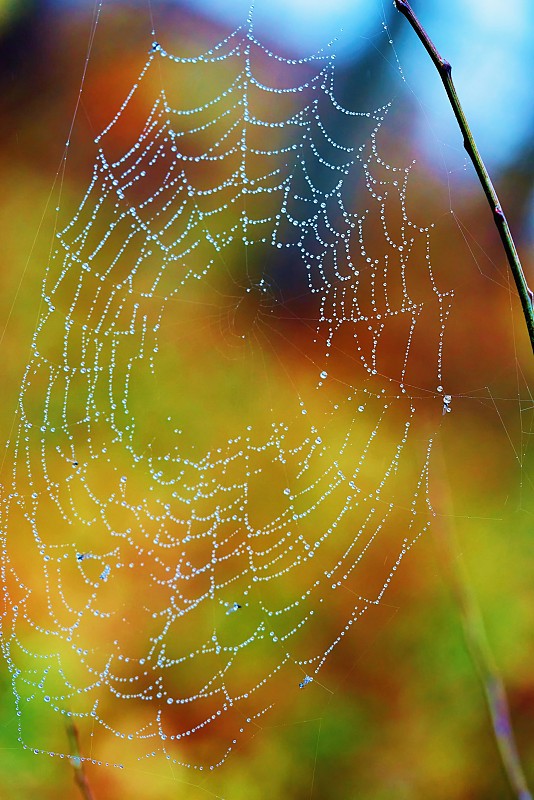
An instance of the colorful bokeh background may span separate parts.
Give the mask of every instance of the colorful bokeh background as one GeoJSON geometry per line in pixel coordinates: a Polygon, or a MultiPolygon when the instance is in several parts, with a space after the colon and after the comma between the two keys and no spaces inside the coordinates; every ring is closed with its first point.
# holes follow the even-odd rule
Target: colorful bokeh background
{"type": "MultiPolygon", "coordinates": [[[[382,17],[334,3],[335,23],[304,4],[288,2],[282,6],[256,4],[260,29],[272,49],[301,55],[345,27],[340,37],[338,79],[345,102],[371,109],[399,94],[384,146],[389,154],[418,157],[417,180],[408,196],[410,214],[436,220],[435,265],[455,287],[456,297],[444,358],[454,409],[440,428],[431,493],[440,519],[411,551],[370,624],[355,626],[321,674],[322,685],[281,700],[282,711],[263,720],[253,740],[237,750],[222,769],[207,777],[184,770],[127,766],[124,770],[88,767],[87,774],[96,799],[247,798],[398,800],[496,800],[512,796],[500,764],[482,687],[467,645],[451,576],[460,568],[482,612],[491,649],[506,686],[519,750],[527,776],[534,785],[534,594],[532,400],[532,359],[519,304],[487,205],[465,156],[439,81],[406,22],[388,7],[384,12],[395,48],[384,55],[382,17]],[[408,82],[399,80],[399,64],[408,82]]],[[[0,1],[0,77],[3,97],[0,129],[1,233],[0,308],[2,367],[1,442],[10,437],[18,393],[41,303],[40,284],[51,246],[58,201],[65,221],[81,201],[94,159],[93,138],[114,115],[145,60],[153,25],[171,50],[190,53],[225,36],[246,10],[243,4],[104,2],[79,96],[96,6],[91,3],[0,1]],[[70,139],[68,160],[63,161],[66,138],[70,139]]],[[[487,4],[470,4],[470,11],[441,0],[417,10],[442,51],[453,62],[459,87],[510,220],[526,270],[534,278],[532,243],[534,239],[531,129],[534,104],[527,79],[532,65],[527,4],[514,0],[493,16],[487,4]]],[[[80,797],[68,761],[35,755],[19,746],[8,672],[0,670],[0,782],[5,799],[80,797]]],[[[213,424],[233,414],[230,391],[213,424]]],[[[47,738],[42,718],[33,721],[40,740],[47,738]]],[[[194,85],[177,87],[186,105],[194,85]]],[[[198,376],[208,392],[213,373],[198,376]]],[[[354,204],[363,188],[354,186],[354,204]]]]}

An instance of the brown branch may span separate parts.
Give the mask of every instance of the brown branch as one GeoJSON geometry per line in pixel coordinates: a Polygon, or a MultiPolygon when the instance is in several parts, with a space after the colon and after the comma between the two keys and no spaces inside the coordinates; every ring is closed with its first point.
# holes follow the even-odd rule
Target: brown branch
{"type": "Polygon", "coordinates": [[[79,732],[77,727],[74,722],[67,723],[67,732],[72,754],[69,760],[74,770],[74,779],[84,800],[96,800],[93,794],[84,769],[84,762],[80,755],[80,749],[79,732]]]}
{"type": "Polygon", "coordinates": [[[405,16],[429,55],[441,78],[463,137],[464,147],[472,162],[493,214],[493,218],[501,239],[520,299],[532,348],[534,352],[534,295],[527,282],[515,244],[507,220],[492,182],[478,149],[463,110],[452,79],[452,68],[449,62],[443,59],[418,19],[407,0],[394,0],[395,8],[405,16]]]}

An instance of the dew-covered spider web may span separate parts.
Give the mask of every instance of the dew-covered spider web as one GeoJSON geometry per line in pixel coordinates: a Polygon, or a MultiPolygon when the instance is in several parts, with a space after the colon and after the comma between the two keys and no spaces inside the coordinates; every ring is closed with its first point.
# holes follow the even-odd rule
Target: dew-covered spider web
{"type": "Polygon", "coordinates": [[[77,210],[58,232],[42,288],[42,306],[21,388],[2,506],[4,613],[2,647],[10,672],[23,744],[37,751],[72,756],[64,726],[75,722],[83,759],[114,764],[159,756],[196,768],[217,767],[278,703],[315,689],[338,646],[361,618],[374,614],[404,557],[429,526],[433,514],[428,488],[433,435],[453,405],[442,371],[442,350],[453,293],[433,269],[432,226],[414,222],[407,205],[414,162],[386,147],[391,102],[364,110],[338,98],[332,47],[306,58],[287,59],[260,43],[250,20],[203,54],[182,56],[154,41],[138,79],[110,123],[96,137],[93,173],[77,210]],[[31,724],[36,713],[47,719],[40,738],[31,724]]]}

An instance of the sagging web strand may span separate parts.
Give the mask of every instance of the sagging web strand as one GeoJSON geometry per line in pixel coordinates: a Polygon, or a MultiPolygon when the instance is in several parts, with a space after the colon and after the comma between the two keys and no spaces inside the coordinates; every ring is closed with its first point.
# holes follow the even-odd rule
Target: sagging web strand
{"type": "MultiPolygon", "coordinates": [[[[3,502],[3,580],[5,595],[2,646],[11,674],[23,744],[40,752],[65,753],[34,742],[26,718],[34,708],[50,710],[50,721],[73,719],[92,744],[81,756],[98,762],[100,740],[123,742],[139,757],[162,755],[196,768],[221,765],[243,733],[256,727],[281,687],[307,687],[357,619],[379,603],[404,555],[429,524],[428,475],[431,438],[411,442],[417,406],[405,383],[412,339],[425,304],[411,299],[405,277],[416,242],[424,242],[424,270],[431,283],[438,330],[436,383],[441,383],[441,346],[451,295],[437,290],[430,264],[430,230],[410,223],[404,205],[410,168],[391,167],[378,156],[377,135],[390,105],[365,114],[346,109],[335,99],[333,55],[323,53],[301,60],[286,60],[262,47],[248,25],[201,56],[180,59],[154,44],[139,78],[118,113],[96,141],[98,151],[89,187],[74,217],[61,233],[42,288],[44,305],[20,392],[17,433],[11,445],[12,475],[3,502]],[[183,446],[181,420],[171,414],[152,426],[144,379],[158,375],[162,331],[186,307],[201,308],[203,288],[232,270],[229,264],[261,247],[274,255],[281,249],[302,266],[310,296],[319,302],[307,360],[313,362],[313,388],[293,380],[293,402],[271,411],[269,430],[255,422],[261,408],[228,436],[219,431],[209,446],[183,446]],[[194,71],[210,68],[218,80],[199,84],[202,101],[194,108],[177,107],[159,90],[136,142],[116,155],[113,133],[152,91],[162,65],[194,71]],[[395,377],[380,370],[380,339],[397,316],[410,321],[395,377]],[[368,120],[367,142],[356,146],[335,140],[331,120],[368,120]],[[376,259],[367,254],[363,235],[374,208],[383,230],[384,255],[376,259]],[[358,214],[350,207],[350,179],[356,169],[363,170],[369,208],[358,214]],[[392,539],[378,582],[362,579],[383,536],[392,539]],[[393,197],[402,215],[399,238],[389,233],[386,205],[393,197]],[[270,517],[259,521],[256,506],[270,484],[275,495],[270,517]],[[300,82],[270,85],[255,74],[255,64],[288,82],[296,71],[300,82]],[[289,98],[290,114],[283,119],[262,117],[261,108],[283,108],[289,98]],[[394,275],[400,289],[394,301],[387,293],[394,275]],[[348,365],[335,362],[351,342],[348,365]],[[141,404],[131,399],[141,384],[141,404]],[[220,92],[204,99],[211,85],[220,92]]],[[[225,331],[255,357],[271,322],[263,322],[277,303],[284,309],[283,291],[271,290],[266,272],[243,289],[259,294],[258,310],[248,327],[225,331]]],[[[187,374],[179,392],[189,391],[187,374]]]]}

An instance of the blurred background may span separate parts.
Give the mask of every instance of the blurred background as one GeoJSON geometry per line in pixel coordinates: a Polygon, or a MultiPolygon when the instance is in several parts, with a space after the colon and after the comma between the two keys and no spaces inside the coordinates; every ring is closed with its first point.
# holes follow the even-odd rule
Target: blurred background
{"type": "MultiPolygon", "coordinates": [[[[409,213],[437,221],[435,262],[454,288],[456,300],[444,357],[446,379],[454,398],[454,409],[437,435],[440,466],[430,492],[440,509],[440,522],[414,546],[385,597],[382,612],[361,632],[356,625],[325,670],[326,693],[307,696],[305,713],[288,703],[286,716],[266,717],[253,741],[235,752],[223,769],[205,778],[179,770],[89,768],[88,774],[95,798],[265,798],[308,798],[493,800],[512,797],[501,768],[481,684],[464,639],[460,612],[451,583],[450,562],[460,566],[480,607],[494,657],[506,685],[520,753],[530,782],[534,786],[534,571],[532,466],[532,359],[521,312],[487,204],[466,157],[439,79],[408,24],[388,3],[276,1],[255,3],[255,33],[268,47],[289,57],[302,57],[332,41],[337,60],[337,84],[344,106],[372,109],[395,99],[386,147],[389,153],[415,154],[418,164],[409,213]]],[[[93,140],[114,115],[142,67],[154,37],[172,52],[192,54],[226,36],[248,13],[247,2],[208,0],[160,3],[103,1],[97,27],[92,27],[99,7],[89,2],[0,0],[0,144],[1,216],[0,325],[2,344],[2,403],[0,411],[0,442],[10,437],[19,390],[41,301],[41,279],[48,260],[59,203],[62,224],[75,211],[86,189],[95,155],[93,140]]],[[[526,0],[471,2],[436,0],[433,4],[413,3],[440,52],[451,62],[459,95],[512,227],[527,275],[533,285],[534,198],[532,132],[534,105],[532,85],[534,18],[526,0]]],[[[1,669],[0,779],[5,799],[79,797],[69,763],[35,754],[20,748],[7,668],[1,669]]],[[[184,86],[182,99],[186,106],[194,89],[184,86]]]]}

